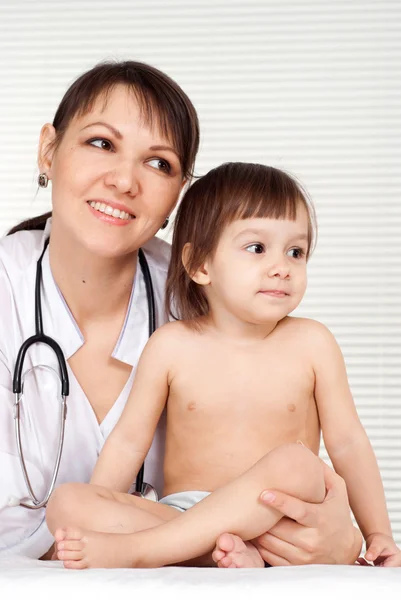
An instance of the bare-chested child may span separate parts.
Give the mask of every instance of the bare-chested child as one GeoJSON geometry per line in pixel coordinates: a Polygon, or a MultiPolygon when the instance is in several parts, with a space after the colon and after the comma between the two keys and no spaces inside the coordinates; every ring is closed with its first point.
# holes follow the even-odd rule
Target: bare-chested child
{"type": "Polygon", "coordinates": [[[310,502],[323,502],[325,491],[322,464],[318,456],[320,429],[335,469],[346,481],[351,506],[368,546],[379,558],[398,552],[392,537],[380,474],[369,440],[360,422],[349,389],[344,363],[339,347],[326,327],[316,321],[287,316],[300,304],[306,288],[306,269],[314,238],[313,210],[302,190],[292,178],[277,169],[254,164],[232,163],[218,167],[196,182],[186,194],[178,211],[167,288],[167,303],[181,319],[159,328],[149,341],[139,363],[131,396],[117,425],[105,443],[90,484],[67,484],[57,489],[49,503],[47,514],[49,528],[55,535],[58,557],[67,568],[104,567],[153,567],[179,563],[211,552],[219,567],[261,567],[265,564],[251,540],[270,529],[282,516],[259,500],[262,490],[275,488],[310,502]],[[158,503],[127,494],[151,444],[155,429],[165,406],[168,410],[163,499],[158,503]]]}

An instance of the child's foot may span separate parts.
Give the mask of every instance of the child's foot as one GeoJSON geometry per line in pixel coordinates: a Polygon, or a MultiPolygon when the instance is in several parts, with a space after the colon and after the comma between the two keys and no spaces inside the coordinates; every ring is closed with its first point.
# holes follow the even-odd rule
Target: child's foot
{"type": "Polygon", "coordinates": [[[264,562],[256,547],[250,542],[244,542],[239,536],[232,534],[224,533],[217,540],[215,549],[213,552],[212,557],[219,568],[264,568],[264,562]]]}
{"type": "Polygon", "coordinates": [[[67,528],[65,529],[58,529],[55,533],[55,547],[58,560],[63,561],[64,567],[71,569],[81,569],[97,567],[107,568],[130,567],[135,566],[132,554],[132,543],[128,544],[130,536],[119,534],[115,534],[101,533],[73,528],[67,528]]]}

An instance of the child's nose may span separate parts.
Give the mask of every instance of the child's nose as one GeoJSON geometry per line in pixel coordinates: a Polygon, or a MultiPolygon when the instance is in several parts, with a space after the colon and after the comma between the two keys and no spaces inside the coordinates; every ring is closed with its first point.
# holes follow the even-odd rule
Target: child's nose
{"type": "Polygon", "coordinates": [[[280,279],[284,279],[289,277],[290,270],[290,266],[287,260],[283,257],[278,259],[269,265],[268,272],[269,277],[276,277],[280,279]]]}

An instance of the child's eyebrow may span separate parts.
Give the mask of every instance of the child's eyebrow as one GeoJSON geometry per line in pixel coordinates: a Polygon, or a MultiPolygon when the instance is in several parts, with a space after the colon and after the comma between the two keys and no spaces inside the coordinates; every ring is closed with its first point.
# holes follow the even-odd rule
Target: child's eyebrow
{"type": "MultiPolygon", "coordinates": [[[[248,228],[241,231],[234,237],[234,241],[243,236],[250,234],[260,236],[265,236],[270,233],[263,229],[253,228],[248,228]]],[[[308,241],[308,234],[299,232],[293,235],[289,241],[291,242],[298,241],[308,241]]]]}
{"type": "Polygon", "coordinates": [[[241,231],[234,237],[234,241],[241,237],[246,235],[251,234],[259,236],[266,235],[266,231],[262,229],[254,228],[248,228],[246,229],[241,231]]]}
{"type": "Polygon", "coordinates": [[[302,233],[301,233],[293,236],[290,241],[309,241],[309,237],[308,234],[302,233]]]}

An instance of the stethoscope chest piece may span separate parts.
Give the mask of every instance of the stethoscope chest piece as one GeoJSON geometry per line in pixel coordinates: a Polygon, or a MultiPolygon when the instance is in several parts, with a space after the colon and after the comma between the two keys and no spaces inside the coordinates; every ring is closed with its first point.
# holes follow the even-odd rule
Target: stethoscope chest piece
{"type": "Polygon", "coordinates": [[[142,488],[141,492],[137,491],[136,491],[131,495],[134,495],[138,497],[144,498],[148,500],[157,502],[158,500],[158,495],[154,487],[150,484],[144,482],[142,485],[142,488]]]}

